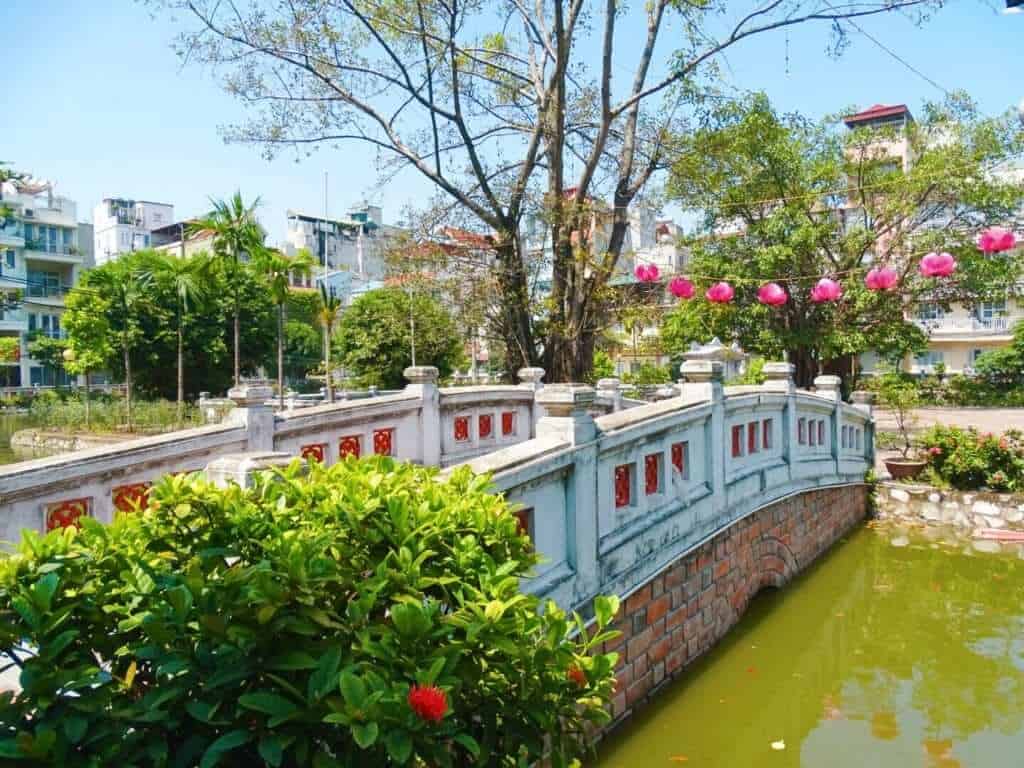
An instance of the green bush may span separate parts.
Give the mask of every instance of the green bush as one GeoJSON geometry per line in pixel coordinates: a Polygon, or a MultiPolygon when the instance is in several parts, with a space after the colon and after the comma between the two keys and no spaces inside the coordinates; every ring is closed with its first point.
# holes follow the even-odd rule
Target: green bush
{"type": "Polygon", "coordinates": [[[627,384],[643,386],[648,386],[664,384],[672,382],[671,370],[670,366],[658,366],[648,363],[642,363],[636,372],[623,373],[622,381],[627,384]]]}
{"type": "Polygon", "coordinates": [[[937,425],[922,433],[919,440],[924,458],[928,461],[928,474],[935,483],[963,490],[974,490],[985,488],[997,491],[1024,491],[1024,436],[1020,431],[1010,430],[999,436],[990,433],[980,434],[975,430],[937,425]]]}
{"type": "Polygon", "coordinates": [[[595,599],[596,629],[585,628],[581,619],[519,592],[519,582],[538,561],[505,500],[487,492],[487,479],[460,470],[444,483],[432,471],[378,457],[330,466],[294,464],[280,475],[264,474],[251,490],[215,488],[196,476],[167,477],[153,488],[148,511],[120,516],[110,527],[86,519],[80,529],[25,535],[18,554],[0,562],[0,649],[20,660],[22,693],[0,695],[0,754],[24,765],[99,766],[528,766],[550,750],[553,765],[565,765],[585,749],[587,721],[605,722],[616,655],[594,653],[613,634],[603,630],[618,608],[615,598],[595,599]]]}
{"type": "MultiPolygon", "coordinates": [[[[29,414],[33,423],[38,427],[70,431],[86,431],[87,425],[84,391],[42,390],[33,397],[29,405],[29,414]]],[[[133,430],[137,432],[156,433],[176,429],[177,407],[175,402],[164,400],[132,400],[133,430]]],[[[88,427],[89,431],[110,432],[122,429],[125,421],[125,406],[123,397],[93,392],[89,396],[89,410],[88,427]]],[[[186,404],[184,415],[184,427],[197,426],[202,423],[201,415],[196,405],[186,404]]]]}

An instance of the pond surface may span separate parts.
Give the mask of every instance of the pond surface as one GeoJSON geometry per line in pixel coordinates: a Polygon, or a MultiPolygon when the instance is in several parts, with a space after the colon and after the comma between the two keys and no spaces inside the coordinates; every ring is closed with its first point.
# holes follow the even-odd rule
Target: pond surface
{"type": "Polygon", "coordinates": [[[1012,554],[978,554],[965,544],[952,545],[911,537],[909,546],[892,547],[893,532],[863,528],[850,535],[816,566],[782,591],[760,594],[743,619],[709,655],[691,667],[642,712],[601,746],[599,768],[666,766],[741,768],[998,768],[1024,765],[1024,561],[1012,554]]]}
{"type": "Polygon", "coordinates": [[[31,426],[31,420],[27,414],[0,413],[0,465],[23,461],[29,457],[16,455],[10,446],[10,440],[13,433],[31,426]]]}

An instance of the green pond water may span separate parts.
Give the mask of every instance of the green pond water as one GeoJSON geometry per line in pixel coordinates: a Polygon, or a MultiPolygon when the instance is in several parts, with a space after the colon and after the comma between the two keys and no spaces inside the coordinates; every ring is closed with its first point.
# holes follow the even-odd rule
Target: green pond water
{"type": "Polygon", "coordinates": [[[27,415],[7,413],[0,413],[0,465],[13,463],[24,460],[28,457],[16,455],[11,448],[10,441],[11,436],[14,432],[31,426],[31,421],[27,415]]]}
{"type": "Polygon", "coordinates": [[[909,546],[893,546],[894,532],[863,528],[851,534],[815,566],[783,590],[759,594],[742,620],[711,653],[688,669],[646,708],[602,744],[596,764],[603,768],[662,766],[754,768],[1014,768],[1024,765],[1024,561],[1015,554],[979,554],[963,543],[951,544],[910,537],[909,546]]]}

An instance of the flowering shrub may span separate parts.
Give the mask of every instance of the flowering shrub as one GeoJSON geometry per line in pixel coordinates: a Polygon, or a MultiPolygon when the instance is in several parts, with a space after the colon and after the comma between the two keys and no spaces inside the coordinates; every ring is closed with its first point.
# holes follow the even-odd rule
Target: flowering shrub
{"type": "Polygon", "coordinates": [[[596,626],[585,631],[582,621],[520,592],[519,581],[538,560],[505,500],[487,493],[487,480],[462,470],[440,483],[432,471],[378,457],[329,467],[295,465],[277,477],[266,473],[250,490],[216,488],[195,477],[167,477],[153,488],[148,511],[119,516],[110,527],[85,519],[82,529],[25,535],[18,554],[0,562],[0,648],[20,665],[22,693],[0,695],[0,755],[24,766],[413,766],[530,766],[549,751],[552,765],[566,765],[584,750],[586,721],[604,722],[613,683],[614,654],[595,653],[618,606],[614,598],[595,599],[596,626]]]}
{"type": "Polygon", "coordinates": [[[920,436],[923,456],[927,461],[932,478],[942,484],[963,490],[986,488],[999,491],[1024,491],[1024,434],[1013,429],[1000,436],[954,427],[934,426],[920,436]]]}

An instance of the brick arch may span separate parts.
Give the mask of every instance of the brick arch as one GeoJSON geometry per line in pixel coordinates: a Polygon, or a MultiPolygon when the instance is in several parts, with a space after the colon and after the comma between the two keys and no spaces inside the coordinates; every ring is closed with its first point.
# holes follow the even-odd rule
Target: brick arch
{"type": "Polygon", "coordinates": [[[786,585],[801,569],[797,559],[788,545],[780,538],[765,535],[758,543],[758,550],[753,576],[757,579],[758,590],[768,587],[780,588],[786,585]]]}

